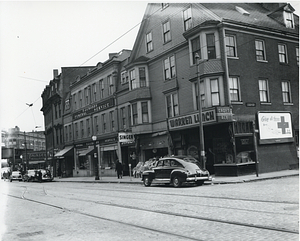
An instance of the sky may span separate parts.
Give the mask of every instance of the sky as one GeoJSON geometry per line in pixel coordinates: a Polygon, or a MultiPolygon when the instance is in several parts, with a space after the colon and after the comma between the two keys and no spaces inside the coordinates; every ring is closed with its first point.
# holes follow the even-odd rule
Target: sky
{"type": "MultiPolygon", "coordinates": [[[[53,69],[58,69],[61,73],[61,67],[84,66],[94,66],[99,62],[107,61],[109,53],[119,52],[123,49],[132,49],[147,5],[147,1],[90,1],[4,1],[0,1],[0,128],[6,130],[18,126],[21,131],[39,131],[44,130],[44,118],[41,111],[42,105],[41,95],[46,86],[53,77],[53,69]]],[[[299,16],[300,1],[289,1],[296,11],[299,16]]]]}

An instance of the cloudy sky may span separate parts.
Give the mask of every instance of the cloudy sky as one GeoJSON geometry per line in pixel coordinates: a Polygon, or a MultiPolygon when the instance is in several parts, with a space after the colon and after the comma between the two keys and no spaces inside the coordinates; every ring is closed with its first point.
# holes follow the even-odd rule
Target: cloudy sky
{"type": "MultiPolygon", "coordinates": [[[[44,130],[44,119],[41,111],[42,103],[41,95],[45,87],[53,77],[53,69],[59,70],[63,67],[95,65],[108,59],[108,53],[121,51],[123,49],[132,49],[147,3],[146,1],[137,1],[133,2],[125,1],[111,1],[107,2],[101,1],[63,1],[47,1],[43,2],[35,1],[0,1],[0,122],[1,130],[19,126],[21,131],[44,130]],[[33,104],[30,108],[27,104],[33,104]]],[[[299,1],[291,1],[292,6],[296,9],[299,16],[299,1]]]]}

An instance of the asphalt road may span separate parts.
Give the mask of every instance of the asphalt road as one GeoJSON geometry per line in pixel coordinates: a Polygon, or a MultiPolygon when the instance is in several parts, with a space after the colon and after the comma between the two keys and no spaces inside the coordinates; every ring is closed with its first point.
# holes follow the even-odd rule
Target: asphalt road
{"type": "Polygon", "coordinates": [[[40,183],[6,182],[1,180],[1,194],[0,198],[1,210],[0,215],[2,241],[19,240],[115,240],[207,240],[299,240],[299,177],[289,177],[277,179],[247,183],[218,185],[190,186],[177,189],[166,185],[146,187],[137,184],[81,183],[40,183]]]}

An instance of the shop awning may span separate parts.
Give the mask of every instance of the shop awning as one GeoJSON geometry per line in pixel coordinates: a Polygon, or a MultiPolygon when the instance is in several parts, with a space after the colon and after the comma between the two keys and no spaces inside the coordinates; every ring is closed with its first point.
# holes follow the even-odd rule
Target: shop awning
{"type": "Polygon", "coordinates": [[[44,163],[47,161],[43,160],[38,160],[40,161],[29,161],[29,164],[35,164],[44,163]]]}
{"type": "Polygon", "coordinates": [[[73,146],[67,146],[69,147],[65,147],[65,148],[54,155],[55,157],[60,158],[67,154],[68,153],[73,149],[73,146]]]}
{"type": "Polygon", "coordinates": [[[94,150],[94,147],[89,147],[88,149],[82,150],[79,151],[79,156],[86,156],[87,155],[94,150]]]}

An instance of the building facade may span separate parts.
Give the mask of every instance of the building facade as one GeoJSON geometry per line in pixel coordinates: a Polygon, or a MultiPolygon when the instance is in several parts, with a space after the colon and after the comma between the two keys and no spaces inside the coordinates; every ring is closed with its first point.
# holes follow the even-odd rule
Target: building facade
{"type": "MultiPolygon", "coordinates": [[[[256,171],[265,172],[298,167],[296,151],[299,129],[298,117],[299,99],[299,36],[298,16],[294,15],[292,5],[279,3],[274,4],[206,3],[179,3],[161,4],[149,4],[133,49],[128,68],[129,73],[143,66],[148,74],[149,89],[141,84],[129,88],[130,93],[139,88],[146,92],[141,100],[149,101],[148,109],[152,114],[147,123],[133,123],[132,130],[139,138],[140,159],[146,160],[157,155],[162,156],[168,154],[200,156],[199,105],[202,106],[201,116],[203,125],[206,162],[206,168],[217,175],[237,175],[256,171]],[[262,132],[271,132],[264,136],[262,132]]],[[[143,108],[139,108],[137,116],[143,121],[143,108]]],[[[129,76],[130,84],[137,80],[129,76]]]]}

